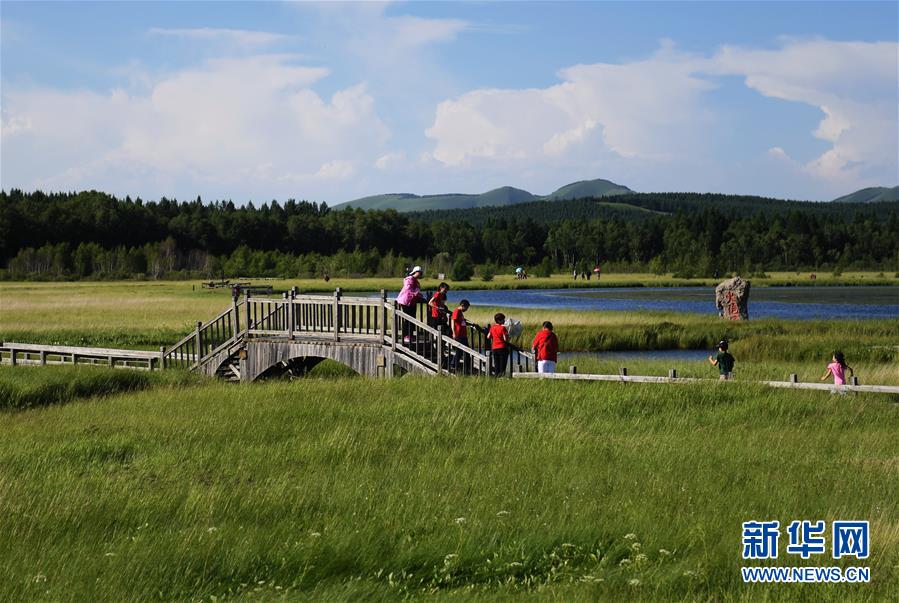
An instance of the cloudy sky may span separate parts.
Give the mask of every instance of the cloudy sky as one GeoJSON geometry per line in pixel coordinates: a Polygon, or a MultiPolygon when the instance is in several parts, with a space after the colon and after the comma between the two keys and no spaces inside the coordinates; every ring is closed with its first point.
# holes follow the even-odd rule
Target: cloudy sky
{"type": "Polygon", "coordinates": [[[3,1],[0,16],[0,142],[0,178],[3,188],[56,190],[99,189],[120,195],[264,201],[291,197],[337,203],[365,195],[389,192],[480,192],[508,184],[542,194],[577,179],[606,178],[640,191],[710,191],[824,200],[864,187],[899,183],[897,2],[878,2],[383,3],[144,2],[48,3],[3,1]]]}

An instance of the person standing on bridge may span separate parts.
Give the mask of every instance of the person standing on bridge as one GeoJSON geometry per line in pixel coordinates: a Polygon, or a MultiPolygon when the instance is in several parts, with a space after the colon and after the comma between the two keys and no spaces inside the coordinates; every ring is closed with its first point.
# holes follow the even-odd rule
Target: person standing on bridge
{"type": "Polygon", "coordinates": [[[428,316],[427,325],[439,331],[443,334],[447,334],[448,326],[448,310],[446,304],[447,296],[450,286],[444,282],[440,282],[438,289],[433,295],[428,303],[428,316]]]}
{"type": "MultiPolygon", "coordinates": [[[[426,301],[420,289],[420,284],[419,280],[424,275],[421,266],[415,266],[404,279],[403,286],[396,300],[402,311],[409,316],[415,318],[416,304],[426,301]]],[[[410,344],[413,332],[411,323],[403,321],[403,344],[410,344]]]]}
{"type": "Polygon", "coordinates": [[[537,373],[555,373],[559,345],[557,336],[553,331],[553,324],[549,321],[544,321],[542,330],[537,333],[532,344],[532,349],[534,353],[537,364],[537,373]]]}
{"type": "MultiPolygon", "coordinates": [[[[470,304],[467,299],[463,299],[453,311],[450,320],[453,339],[460,344],[469,347],[468,332],[468,324],[464,314],[469,308],[470,304]]],[[[471,371],[471,358],[461,350],[457,348],[453,357],[451,368],[457,374],[460,370],[460,363],[463,374],[469,374],[471,371]]]]}
{"type": "Polygon", "coordinates": [[[504,325],[506,319],[505,315],[501,313],[497,313],[494,317],[495,324],[490,327],[487,337],[491,344],[492,372],[492,376],[497,377],[504,375],[506,368],[509,355],[509,335],[508,331],[504,325]]]}

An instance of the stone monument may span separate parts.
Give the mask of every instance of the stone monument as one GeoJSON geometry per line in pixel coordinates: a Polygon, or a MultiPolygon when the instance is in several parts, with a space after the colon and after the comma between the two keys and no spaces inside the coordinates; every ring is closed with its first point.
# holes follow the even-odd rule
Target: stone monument
{"type": "Polygon", "coordinates": [[[744,280],[738,275],[719,284],[715,290],[715,302],[720,316],[730,320],[749,320],[748,308],[750,288],[750,281],[744,280]]]}

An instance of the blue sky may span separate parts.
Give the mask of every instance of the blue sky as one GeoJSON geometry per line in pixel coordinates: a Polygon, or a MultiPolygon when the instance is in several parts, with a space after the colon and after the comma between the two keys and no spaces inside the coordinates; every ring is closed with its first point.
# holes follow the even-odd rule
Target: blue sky
{"type": "Polygon", "coordinates": [[[0,115],[2,119],[0,174],[3,188],[58,190],[94,188],[131,196],[248,200],[300,198],[338,202],[382,192],[480,192],[508,184],[544,194],[570,181],[602,177],[641,191],[678,190],[742,193],[805,199],[829,199],[862,187],[899,183],[897,163],[897,2],[630,2],[476,3],[4,2],[0,6],[0,115]]]}

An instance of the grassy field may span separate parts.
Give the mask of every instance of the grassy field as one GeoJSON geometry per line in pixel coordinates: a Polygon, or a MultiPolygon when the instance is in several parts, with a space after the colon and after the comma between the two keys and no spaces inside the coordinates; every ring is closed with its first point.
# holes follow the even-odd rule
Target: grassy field
{"type": "MultiPolygon", "coordinates": [[[[244,387],[215,383],[155,384],[149,389],[0,415],[0,600],[386,600],[425,595],[481,600],[727,600],[885,601],[899,592],[899,470],[899,407],[884,398],[775,390],[742,384],[676,387],[405,378],[397,381],[315,380],[244,387]],[[753,519],[847,519],[871,520],[870,585],[746,586],[739,579],[741,522],[753,519]]],[[[783,541],[778,565],[845,565],[843,561],[786,555],[783,541]]],[[[57,369],[0,369],[0,380],[48,377],[57,369]]],[[[83,367],[75,372],[109,373],[83,367]]]]}

